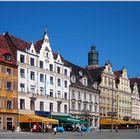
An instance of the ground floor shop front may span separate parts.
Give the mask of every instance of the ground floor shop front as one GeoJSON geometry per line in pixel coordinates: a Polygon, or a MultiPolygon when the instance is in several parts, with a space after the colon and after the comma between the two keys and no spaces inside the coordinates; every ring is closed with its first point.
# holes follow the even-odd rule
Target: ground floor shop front
{"type": "Polygon", "coordinates": [[[5,113],[0,113],[0,130],[12,130],[12,129],[17,127],[18,119],[18,115],[17,114],[5,113]]]}

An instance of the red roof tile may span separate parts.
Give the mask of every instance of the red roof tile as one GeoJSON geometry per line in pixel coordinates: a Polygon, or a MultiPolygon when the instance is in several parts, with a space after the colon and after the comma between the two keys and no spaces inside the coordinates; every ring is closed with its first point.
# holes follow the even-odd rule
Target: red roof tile
{"type": "Polygon", "coordinates": [[[39,53],[43,43],[43,40],[40,40],[36,42],[34,46],[35,46],[36,52],[38,52],[39,53]]]}
{"type": "Polygon", "coordinates": [[[11,64],[15,65],[16,63],[16,62],[12,53],[6,40],[3,35],[0,35],[0,61],[3,62],[10,64],[11,64]],[[12,61],[10,61],[6,60],[4,56],[6,54],[7,54],[11,55],[12,59],[12,61]]]}

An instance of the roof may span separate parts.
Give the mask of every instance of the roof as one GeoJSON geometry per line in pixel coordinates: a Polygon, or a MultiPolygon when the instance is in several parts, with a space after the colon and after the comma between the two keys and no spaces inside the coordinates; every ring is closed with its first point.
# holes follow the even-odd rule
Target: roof
{"type": "Polygon", "coordinates": [[[123,72],[123,70],[116,70],[118,71],[114,71],[114,75],[116,76],[115,80],[116,86],[117,87],[120,81],[120,79],[119,79],[121,76],[123,72]]]}
{"type": "Polygon", "coordinates": [[[0,61],[8,64],[16,65],[16,60],[13,53],[12,53],[10,48],[4,36],[5,35],[0,35],[0,61]],[[9,61],[5,59],[5,55],[10,55],[12,57],[11,61],[9,61]]]}
{"type": "Polygon", "coordinates": [[[84,86],[80,81],[81,78],[86,77],[87,77],[88,81],[88,86],[86,87],[89,87],[93,89],[94,89],[93,86],[91,86],[94,82],[92,78],[91,76],[90,78],[90,74],[87,69],[81,67],[70,62],[65,60],[65,63],[70,67],[71,67],[72,72],[71,70],[71,76],[74,75],[76,79],[76,83],[74,83],[74,84],[82,86],[84,86]],[[82,72],[82,74],[81,76],[79,72],[82,72]]]}
{"type": "Polygon", "coordinates": [[[31,43],[25,41],[14,36],[9,34],[10,33],[6,33],[5,36],[9,36],[6,38],[6,40],[11,42],[11,44],[12,42],[14,46],[19,50],[24,51],[30,47],[31,43]]]}
{"type": "Polygon", "coordinates": [[[89,69],[88,71],[90,75],[92,78],[93,79],[98,82],[100,83],[101,81],[101,75],[105,68],[105,66],[96,68],[93,69],[89,69]]]}
{"type": "Polygon", "coordinates": [[[140,95],[140,77],[134,77],[136,78],[132,78],[128,79],[130,80],[130,86],[132,90],[135,82],[137,83],[139,95],[140,95]]]}
{"type": "Polygon", "coordinates": [[[36,42],[34,46],[36,50],[36,52],[38,52],[39,53],[41,49],[43,42],[43,40],[40,40],[36,42]]]}

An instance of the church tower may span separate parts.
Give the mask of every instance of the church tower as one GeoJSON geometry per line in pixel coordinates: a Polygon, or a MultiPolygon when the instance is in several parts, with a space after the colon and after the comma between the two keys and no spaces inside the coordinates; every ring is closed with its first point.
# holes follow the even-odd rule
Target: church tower
{"type": "Polygon", "coordinates": [[[96,51],[96,46],[94,45],[90,47],[92,48],[91,49],[89,53],[88,54],[88,67],[91,68],[89,67],[94,68],[95,68],[99,67],[98,62],[98,51],[96,51]]]}

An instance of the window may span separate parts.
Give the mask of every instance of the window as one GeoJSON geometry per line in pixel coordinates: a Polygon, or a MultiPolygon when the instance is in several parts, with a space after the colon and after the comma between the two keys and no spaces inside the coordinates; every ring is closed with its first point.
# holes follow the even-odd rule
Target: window
{"type": "Polygon", "coordinates": [[[51,64],[49,65],[50,71],[53,71],[53,65],[51,64]]]}
{"type": "Polygon", "coordinates": [[[84,79],[84,84],[86,87],[87,83],[87,79],[84,79]]]}
{"type": "Polygon", "coordinates": [[[21,63],[25,63],[25,56],[21,54],[20,55],[20,61],[21,63]]]}
{"type": "Polygon", "coordinates": [[[35,110],[35,102],[36,101],[32,100],[30,102],[30,108],[31,110],[35,110]]]}
{"type": "Polygon", "coordinates": [[[67,93],[65,91],[64,95],[64,99],[68,100],[67,99],[67,93]]]}
{"type": "Polygon", "coordinates": [[[67,75],[67,69],[64,69],[64,75],[68,76],[67,75]]]}
{"type": "Polygon", "coordinates": [[[0,110],[2,107],[3,100],[1,99],[0,99],[0,110]]]}
{"type": "Polygon", "coordinates": [[[43,61],[40,61],[40,68],[43,68],[43,61]]]}
{"type": "Polygon", "coordinates": [[[64,83],[64,87],[67,88],[67,81],[65,79],[64,83]]]}
{"type": "Polygon", "coordinates": [[[2,118],[1,116],[0,118],[0,130],[2,130],[3,129],[2,118]]]}
{"type": "Polygon", "coordinates": [[[95,106],[95,113],[97,113],[97,106],[95,106]]]}
{"type": "Polygon", "coordinates": [[[57,112],[60,113],[61,111],[61,105],[58,101],[57,108],[57,112]]]}
{"type": "Polygon", "coordinates": [[[53,91],[54,90],[50,89],[50,97],[53,97],[53,91]]]}
{"type": "Polygon", "coordinates": [[[11,68],[7,68],[6,73],[6,74],[11,75],[12,73],[12,69],[11,68]]]}
{"type": "Polygon", "coordinates": [[[78,99],[80,100],[81,99],[80,92],[78,92],[78,99]]]}
{"type": "Polygon", "coordinates": [[[75,102],[72,102],[72,110],[75,110],[75,102]]]}
{"type": "Polygon", "coordinates": [[[21,92],[25,92],[25,84],[24,83],[20,83],[21,92]]]}
{"type": "Polygon", "coordinates": [[[86,100],[86,93],[84,93],[84,100],[86,100]]]}
{"type": "Polygon", "coordinates": [[[67,105],[64,105],[64,113],[67,113],[67,105]]]}
{"type": "Polygon", "coordinates": [[[20,109],[25,109],[25,99],[20,99],[20,109]]]}
{"type": "Polygon", "coordinates": [[[88,110],[87,109],[87,104],[83,104],[84,108],[84,111],[88,110]]]}
{"type": "Polygon", "coordinates": [[[40,95],[43,95],[44,91],[44,87],[40,87],[40,95]]]}
{"type": "Polygon", "coordinates": [[[62,92],[58,91],[58,98],[61,98],[61,93],[62,92]]]}
{"type": "Polygon", "coordinates": [[[40,82],[44,82],[44,74],[40,74],[40,82]]]}
{"type": "Polygon", "coordinates": [[[92,112],[92,105],[89,105],[89,111],[92,112]]]}
{"type": "Polygon", "coordinates": [[[7,109],[13,109],[12,101],[7,101],[7,109]]]}
{"type": "Polygon", "coordinates": [[[50,112],[53,112],[53,103],[50,103],[50,112]]]}
{"type": "Polygon", "coordinates": [[[78,103],[78,111],[81,111],[81,103],[78,103]]]}
{"type": "Polygon", "coordinates": [[[60,67],[57,67],[57,73],[61,74],[60,73],[60,67]]]}
{"type": "Polygon", "coordinates": [[[6,85],[6,89],[8,90],[12,90],[12,82],[7,82],[6,85]]]}
{"type": "Polygon", "coordinates": [[[61,86],[61,79],[58,78],[57,81],[58,84],[56,85],[61,86]]]}
{"type": "Polygon", "coordinates": [[[25,78],[25,70],[24,69],[20,69],[20,77],[25,78]]]}
{"type": "Polygon", "coordinates": [[[72,99],[75,99],[75,94],[73,89],[72,92],[72,99]]]}
{"type": "Polygon", "coordinates": [[[90,93],[90,101],[92,101],[92,95],[90,93]]]}
{"type": "Polygon", "coordinates": [[[53,85],[53,78],[54,77],[50,76],[50,84],[53,85]]]}
{"type": "Polygon", "coordinates": [[[12,61],[12,57],[11,54],[5,54],[4,56],[5,60],[10,61],[12,61]]]}
{"type": "Polygon", "coordinates": [[[34,94],[35,92],[35,86],[33,85],[31,85],[30,88],[31,93],[34,94]]]}
{"type": "Polygon", "coordinates": [[[35,72],[31,71],[30,74],[30,78],[31,80],[35,80],[35,72]]]}
{"type": "Polygon", "coordinates": [[[2,87],[2,80],[0,78],[0,90],[2,87]]]}
{"type": "Polygon", "coordinates": [[[33,67],[34,65],[34,58],[30,58],[30,63],[33,67]]]}
{"type": "Polygon", "coordinates": [[[40,111],[44,111],[44,102],[40,101],[40,111]]]}

